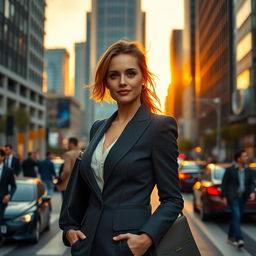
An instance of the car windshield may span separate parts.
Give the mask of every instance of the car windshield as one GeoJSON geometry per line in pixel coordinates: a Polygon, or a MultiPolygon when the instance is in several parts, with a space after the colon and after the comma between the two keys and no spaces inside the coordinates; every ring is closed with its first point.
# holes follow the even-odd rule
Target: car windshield
{"type": "Polygon", "coordinates": [[[183,165],[182,168],[184,170],[193,170],[197,169],[202,170],[205,168],[205,165],[193,164],[186,164],[188,165],[183,165]]]}
{"type": "Polygon", "coordinates": [[[225,168],[221,167],[216,167],[213,172],[213,179],[221,181],[223,177],[225,170],[225,168]]]}
{"type": "Polygon", "coordinates": [[[17,188],[13,196],[12,197],[11,201],[25,202],[29,202],[35,200],[36,198],[35,189],[34,184],[30,184],[18,183],[17,181],[17,188]]]}

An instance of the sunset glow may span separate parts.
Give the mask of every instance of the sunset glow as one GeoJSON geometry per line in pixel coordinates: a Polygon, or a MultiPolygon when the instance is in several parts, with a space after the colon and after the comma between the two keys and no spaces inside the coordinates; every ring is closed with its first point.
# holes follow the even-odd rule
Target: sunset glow
{"type": "MultiPolygon", "coordinates": [[[[170,35],[173,28],[183,28],[183,0],[142,0],[142,10],[146,12],[146,47],[150,69],[158,77],[157,84],[157,92],[162,104],[162,110],[164,106],[165,97],[167,93],[167,89],[171,79],[170,70],[170,58],[169,49],[170,35]]],[[[74,73],[74,42],[85,41],[85,29],[86,11],[89,11],[91,7],[91,0],[76,0],[72,1],[68,0],[47,0],[46,17],[46,33],[45,44],[46,48],[61,47],[67,48],[70,54],[70,80],[73,87],[74,73]]]]}

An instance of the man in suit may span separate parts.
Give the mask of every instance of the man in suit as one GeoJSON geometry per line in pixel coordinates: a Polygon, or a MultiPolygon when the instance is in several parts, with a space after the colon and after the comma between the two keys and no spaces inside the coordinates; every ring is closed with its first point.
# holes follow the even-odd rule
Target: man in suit
{"type": "MultiPolygon", "coordinates": [[[[16,185],[13,173],[4,163],[5,153],[4,149],[0,149],[0,225],[1,227],[3,216],[4,216],[4,212],[7,205],[10,200],[16,189],[16,185]]],[[[1,229],[0,231],[0,247],[3,243],[5,239],[3,235],[1,233],[1,229]]]]}
{"type": "Polygon", "coordinates": [[[35,169],[38,165],[38,161],[35,159],[35,155],[34,152],[29,152],[28,154],[28,158],[23,161],[22,165],[23,173],[24,177],[37,177],[37,174],[35,169]]]}
{"type": "Polygon", "coordinates": [[[65,192],[71,173],[76,160],[79,155],[80,151],[78,147],[78,139],[74,137],[70,137],[68,141],[68,150],[63,156],[64,161],[64,165],[61,173],[59,177],[61,181],[61,183],[57,185],[58,192],[59,190],[60,192],[61,190],[63,197],[65,192]]]}
{"type": "Polygon", "coordinates": [[[55,170],[54,166],[51,160],[52,156],[50,152],[47,152],[46,155],[46,159],[40,162],[39,163],[39,167],[38,165],[40,176],[41,174],[41,178],[47,190],[48,195],[52,195],[54,191],[54,188],[53,179],[56,177],[55,170]]]}
{"type": "Polygon", "coordinates": [[[244,206],[247,200],[255,200],[254,188],[252,170],[247,166],[248,158],[248,154],[244,150],[240,150],[234,155],[235,160],[235,164],[232,166],[227,168],[224,175],[222,182],[222,196],[224,205],[229,205],[231,212],[231,220],[228,235],[228,243],[239,247],[239,248],[244,246],[244,240],[242,236],[240,225],[241,217],[243,212],[244,206]]]}
{"type": "Polygon", "coordinates": [[[6,145],[5,146],[5,155],[6,153],[5,160],[5,165],[11,169],[12,169],[15,176],[17,176],[19,175],[21,170],[20,165],[19,159],[13,155],[13,149],[12,145],[8,144],[6,145]]]}

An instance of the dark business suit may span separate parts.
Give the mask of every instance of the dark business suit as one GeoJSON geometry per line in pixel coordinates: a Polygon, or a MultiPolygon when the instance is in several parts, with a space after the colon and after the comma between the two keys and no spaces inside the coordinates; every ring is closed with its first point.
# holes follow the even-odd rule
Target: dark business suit
{"type": "Polygon", "coordinates": [[[23,174],[24,177],[37,177],[37,173],[36,172],[35,167],[38,166],[38,161],[36,161],[30,158],[26,158],[28,159],[24,160],[22,164],[23,174]]]}
{"type": "MultiPolygon", "coordinates": [[[[238,171],[239,171],[236,166],[237,165],[232,165],[226,169],[222,182],[222,197],[225,197],[230,201],[236,197],[239,186],[239,182],[238,171]]],[[[245,193],[242,195],[245,202],[247,200],[249,196],[254,190],[253,177],[252,170],[248,167],[244,169],[245,175],[245,193]]]]}
{"type": "Polygon", "coordinates": [[[21,169],[19,159],[17,157],[13,156],[11,161],[11,165],[9,167],[8,158],[7,156],[5,159],[5,163],[8,167],[12,169],[14,174],[17,176],[20,174],[21,169]]]}
{"type": "MultiPolygon", "coordinates": [[[[7,204],[2,203],[4,196],[9,194],[12,197],[16,189],[16,185],[12,170],[4,165],[1,177],[0,178],[0,226],[2,221],[5,209],[7,205],[7,204]],[[9,187],[10,185],[10,189],[9,191],[9,187]]],[[[0,241],[2,236],[0,232],[0,241]]]]}
{"type": "Polygon", "coordinates": [[[183,201],[180,192],[179,182],[177,174],[177,158],[178,154],[176,141],[177,135],[176,121],[170,117],[152,114],[142,105],[122,133],[109,152],[104,165],[104,185],[102,194],[98,186],[91,168],[91,160],[94,150],[116,116],[117,112],[108,119],[94,123],[91,132],[91,140],[83,156],[79,169],[74,168],[67,189],[62,207],[60,218],[60,226],[64,231],[63,237],[65,245],[70,245],[65,238],[65,231],[72,229],[80,229],[88,238],[77,242],[72,246],[72,255],[79,256],[125,256],[132,255],[125,241],[114,242],[112,238],[118,234],[127,233],[147,233],[153,240],[154,246],[157,246],[162,237],[175,220],[183,207],[183,201]],[[158,188],[161,204],[151,216],[150,195],[156,183],[158,188]]]}

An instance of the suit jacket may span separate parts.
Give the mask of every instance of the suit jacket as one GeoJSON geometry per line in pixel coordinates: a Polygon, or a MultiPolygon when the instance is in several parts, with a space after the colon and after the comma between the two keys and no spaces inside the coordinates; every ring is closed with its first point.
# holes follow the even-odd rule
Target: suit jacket
{"type": "MultiPolygon", "coordinates": [[[[13,156],[12,158],[11,167],[10,167],[15,175],[17,176],[19,175],[21,170],[20,165],[19,159],[17,157],[13,156]]],[[[6,162],[7,157],[5,160],[5,164],[6,162]]]]}
{"type": "Polygon", "coordinates": [[[117,112],[108,119],[95,122],[91,129],[91,140],[82,158],[79,168],[74,168],[65,195],[59,221],[60,227],[64,230],[63,237],[65,245],[70,246],[66,238],[66,231],[70,229],[80,229],[87,236],[87,240],[80,240],[71,246],[72,255],[111,256],[125,256],[132,255],[125,241],[115,242],[111,239],[116,235],[127,232],[136,234],[147,233],[152,239],[155,247],[183,209],[183,204],[177,172],[178,167],[177,160],[178,153],[177,148],[177,129],[175,120],[171,117],[152,114],[142,105],[126,127],[107,155],[104,165],[104,187],[101,193],[91,168],[91,161],[92,155],[97,145],[117,115],[117,112]],[[161,204],[151,216],[150,195],[155,185],[157,185],[161,204]]]}
{"type": "Polygon", "coordinates": [[[75,149],[68,151],[63,155],[64,163],[63,169],[60,175],[61,183],[57,186],[59,191],[65,191],[71,174],[73,168],[76,160],[78,158],[80,151],[79,149],[75,149]]]}
{"type": "Polygon", "coordinates": [[[23,174],[26,177],[37,177],[37,173],[36,172],[35,167],[38,166],[38,161],[36,161],[30,158],[26,158],[28,159],[24,160],[22,164],[23,174]]]}
{"type": "MultiPolygon", "coordinates": [[[[227,168],[224,174],[222,182],[222,197],[226,197],[229,201],[233,199],[237,196],[239,185],[238,169],[237,169],[236,165],[234,165],[227,168]]],[[[253,177],[252,170],[248,167],[244,169],[245,173],[245,188],[244,199],[247,200],[249,196],[254,190],[253,177]]]]}
{"type": "Polygon", "coordinates": [[[50,158],[46,158],[45,160],[39,162],[38,167],[39,172],[42,180],[45,181],[52,181],[56,176],[55,169],[53,164],[50,158]]]}
{"type": "Polygon", "coordinates": [[[4,166],[0,180],[0,207],[3,206],[4,206],[5,208],[6,204],[3,204],[2,201],[4,197],[4,196],[8,194],[12,196],[14,193],[16,189],[16,184],[12,170],[5,165],[4,166]],[[10,185],[10,190],[9,188],[10,185]]]}

